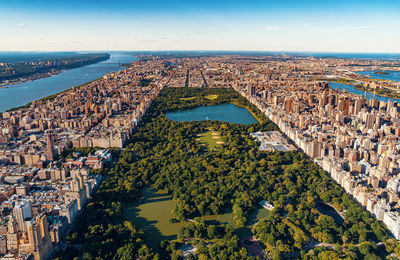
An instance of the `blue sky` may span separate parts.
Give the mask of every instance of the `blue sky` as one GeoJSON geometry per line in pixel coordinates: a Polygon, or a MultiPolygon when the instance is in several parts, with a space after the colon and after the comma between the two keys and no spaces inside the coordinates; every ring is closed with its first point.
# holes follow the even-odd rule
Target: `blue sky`
{"type": "Polygon", "coordinates": [[[221,1],[199,0],[195,1],[123,0],[102,1],[78,0],[0,0],[0,51],[32,51],[97,50],[246,50],[279,51],[364,52],[385,52],[400,53],[400,1],[381,0],[377,1],[307,0],[273,0],[221,1]]]}

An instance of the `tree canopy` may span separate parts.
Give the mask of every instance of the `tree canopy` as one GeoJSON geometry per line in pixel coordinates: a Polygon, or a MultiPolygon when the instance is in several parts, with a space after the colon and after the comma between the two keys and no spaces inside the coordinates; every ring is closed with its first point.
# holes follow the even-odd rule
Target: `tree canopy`
{"type": "MultiPolygon", "coordinates": [[[[172,195],[174,202],[173,216],[175,221],[179,221],[232,210],[236,227],[243,227],[247,222],[250,213],[255,210],[259,201],[266,200],[272,203],[275,207],[270,216],[253,226],[252,233],[265,244],[268,256],[274,258],[297,252],[305,259],[318,258],[326,259],[358,256],[375,257],[379,253],[376,243],[389,239],[388,233],[384,226],[350,198],[327,174],[301,152],[263,152],[258,149],[258,145],[248,134],[253,131],[277,130],[276,126],[259,111],[232,89],[165,88],[153,103],[133,135],[130,143],[120,156],[114,167],[108,170],[107,177],[85,211],[76,228],[69,237],[70,243],[83,243],[84,260],[98,257],[110,259],[152,258],[157,256],[145,244],[145,234],[123,215],[123,208],[126,202],[139,199],[143,186],[152,185],[158,190],[165,190],[172,195]],[[169,120],[164,114],[169,111],[204,105],[210,105],[235,101],[249,109],[261,119],[262,124],[244,125],[218,121],[178,122],[169,120]],[[218,132],[225,143],[209,151],[196,141],[196,136],[211,127],[218,132]],[[339,210],[346,209],[344,222],[338,223],[331,217],[318,211],[316,203],[328,203],[339,210]],[[336,245],[338,249],[316,248],[306,252],[307,246],[314,241],[336,245]],[[204,97],[216,93],[217,98],[211,100],[204,97]]],[[[229,256],[240,258],[246,251],[241,249],[233,227],[212,226],[200,223],[182,229],[177,240],[196,238],[199,242],[199,256],[225,260],[229,256]],[[223,239],[207,248],[202,244],[214,237],[223,239]],[[226,235],[222,235],[221,228],[225,228],[226,235]]],[[[178,258],[180,254],[175,242],[168,241],[161,245],[163,252],[173,258],[178,258]]],[[[387,244],[392,251],[397,247],[387,244]]]]}

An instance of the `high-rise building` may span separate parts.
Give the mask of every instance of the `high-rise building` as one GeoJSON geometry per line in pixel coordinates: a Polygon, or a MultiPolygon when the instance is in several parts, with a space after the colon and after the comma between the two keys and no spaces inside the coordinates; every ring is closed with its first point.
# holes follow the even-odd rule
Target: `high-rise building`
{"type": "Polygon", "coordinates": [[[248,87],[248,93],[252,96],[256,95],[256,86],[250,84],[246,87],[248,87]]]}
{"type": "Polygon", "coordinates": [[[354,111],[354,115],[356,115],[361,111],[362,105],[362,101],[361,99],[357,99],[355,102],[354,111]]]}
{"type": "Polygon", "coordinates": [[[314,141],[309,145],[311,146],[310,149],[310,157],[315,158],[316,158],[320,157],[322,145],[318,141],[314,141]]]}
{"type": "Polygon", "coordinates": [[[46,137],[46,141],[47,141],[45,154],[48,161],[53,161],[54,159],[54,141],[53,134],[50,132],[48,132],[46,137]]]}
{"type": "Polygon", "coordinates": [[[18,250],[19,244],[19,234],[17,228],[17,224],[15,218],[12,216],[10,216],[7,225],[7,250],[9,251],[18,250]]]}
{"type": "Polygon", "coordinates": [[[76,199],[78,208],[80,211],[87,199],[86,186],[84,182],[84,178],[80,172],[78,172],[74,177],[73,175],[73,179],[71,182],[71,189],[67,192],[66,193],[66,200],[71,199],[71,200],[76,199]]]}
{"type": "Polygon", "coordinates": [[[24,243],[20,244],[19,251],[23,253],[30,253],[34,255],[34,260],[39,260],[46,259],[48,254],[52,247],[52,243],[48,225],[47,216],[44,214],[40,214],[34,219],[27,221],[27,231],[26,236],[23,237],[22,240],[24,243]]]}
{"type": "Polygon", "coordinates": [[[18,226],[18,230],[24,231],[28,230],[26,228],[26,221],[30,220],[32,217],[32,210],[31,203],[29,200],[25,200],[15,205],[13,211],[14,219],[15,217],[18,226]]]}
{"type": "Polygon", "coordinates": [[[365,125],[367,129],[369,129],[373,128],[373,127],[375,123],[375,115],[372,113],[368,113],[366,119],[365,125]]]}

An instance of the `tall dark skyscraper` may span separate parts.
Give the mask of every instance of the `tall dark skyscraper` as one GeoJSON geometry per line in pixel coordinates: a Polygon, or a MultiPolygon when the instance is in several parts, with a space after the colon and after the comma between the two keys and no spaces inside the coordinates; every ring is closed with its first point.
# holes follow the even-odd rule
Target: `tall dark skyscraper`
{"type": "Polygon", "coordinates": [[[54,159],[54,138],[52,132],[48,132],[47,134],[46,141],[47,139],[46,149],[45,156],[46,154],[46,159],[49,161],[53,161],[54,159]]]}

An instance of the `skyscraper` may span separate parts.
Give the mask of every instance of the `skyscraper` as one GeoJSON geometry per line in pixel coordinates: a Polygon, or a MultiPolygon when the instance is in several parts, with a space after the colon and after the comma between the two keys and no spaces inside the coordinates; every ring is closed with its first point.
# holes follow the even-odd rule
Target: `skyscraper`
{"type": "Polygon", "coordinates": [[[31,203],[29,200],[26,200],[22,201],[16,205],[15,205],[13,210],[13,214],[16,220],[18,226],[18,230],[25,231],[27,231],[26,226],[26,221],[31,219],[32,217],[32,210],[31,203]]]}
{"type": "Polygon", "coordinates": [[[45,154],[48,161],[53,161],[54,159],[54,143],[53,134],[50,132],[48,132],[46,137],[46,141],[47,141],[45,154]]]}
{"type": "Polygon", "coordinates": [[[34,255],[34,260],[39,260],[46,259],[48,254],[51,249],[52,245],[51,237],[50,236],[47,218],[46,214],[40,214],[34,219],[27,221],[27,243],[21,244],[19,248],[21,252],[30,253],[34,255]]]}
{"type": "Polygon", "coordinates": [[[362,105],[362,101],[361,99],[357,99],[355,102],[354,111],[354,115],[356,115],[361,111],[362,105]]]}

